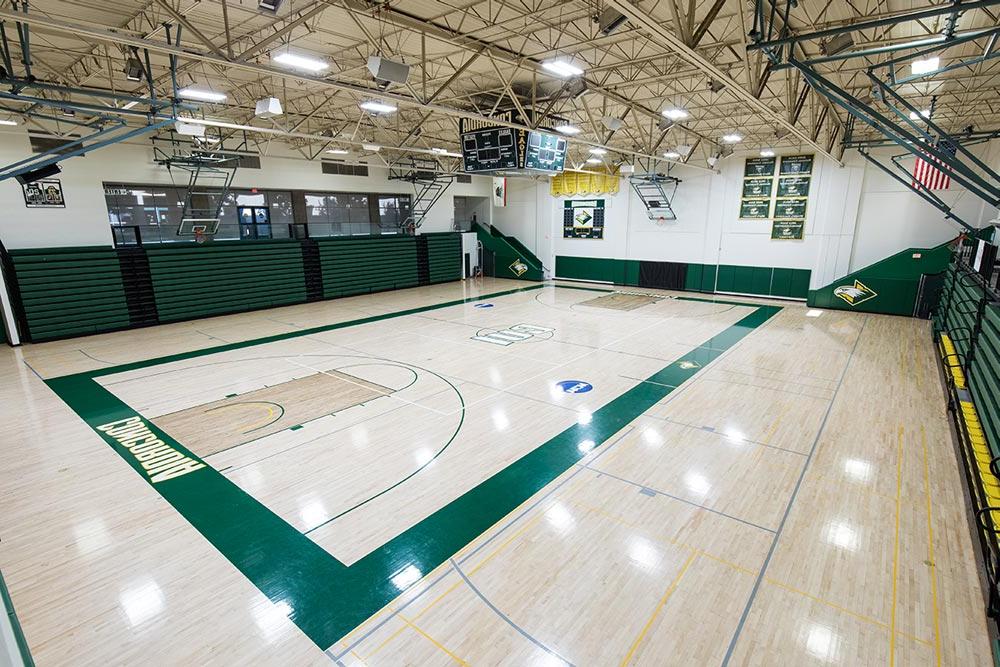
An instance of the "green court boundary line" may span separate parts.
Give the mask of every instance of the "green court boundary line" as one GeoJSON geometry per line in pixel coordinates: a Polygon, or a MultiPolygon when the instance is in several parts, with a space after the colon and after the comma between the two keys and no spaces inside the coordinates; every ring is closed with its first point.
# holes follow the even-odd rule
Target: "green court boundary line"
{"type": "MultiPolygon", "coordinates": [[[[755,310],[593,412],[590,423],[572,425],[348,567],[209,465],[166,481],[152,482],[136,456],[106,431],[109,424],[134,418],[165,444],[199,464],[203,461],[97,382],[97,377],[394,318],[546,287],[547,283],[380,315],[45,380],[49,387],[255,586],[275,604],[288,611],[288,617],[322,650],[331,646],[527,500],[758,327],[782,310],[781,306],[738,303],[755,310]]],[[[689,297],[693,301],[719,302],[689,297]]]]}
{"type": "Polygon", "coordinates": [[[3,607],[12,631],[20,657],[25,667],[34,667],[34,662],[20,624],[11,598],[4,579],[0,571],[0,600],[2,600],[3,607]]]}

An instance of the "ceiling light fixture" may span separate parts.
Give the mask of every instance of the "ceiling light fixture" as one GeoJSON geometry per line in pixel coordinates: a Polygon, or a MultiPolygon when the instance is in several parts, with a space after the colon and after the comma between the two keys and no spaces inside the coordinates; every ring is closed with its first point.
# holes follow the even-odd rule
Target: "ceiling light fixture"
{"type": "Polygon", "coordinates": [[[603,148],[598,147],[594,147],[589,149],[589,153],[593,155],[603,156],[607,154],[607,150],[603,148]]]}
{"type": "Polygon", "coordinates": [[[685,110],[676,107],[663,110],[661,115],[673,121],[678,121],[683,120],[689,117],[689,113],[685,110]]]}
{"type": "Polygon", "coordinates": [[[393,105],[386,103],[373,100],[369,100],[359,104],[360,108],[371,113],[392,113],[397,111],[397,107],[393,105]]]}
{"type": "Polygon", "coordinates": [[[341,148],[330,149],[326,150],[326,153],[338,155],[344,155],[349,154],[349,150],[341,148]]]}
{"type": "Polygon", "coordinates": [[[663,154],[663,157],[668,159],[675,160],[680,158],[681,154],[676,151],[668,151],[663,154]]]}
{"type": "Polygon", "coordinates": [[[759,153],[761,157],[775,157],[775,153],[772,149],[766,148],[760,150],[760,153],[759,153]]]}
{"type": "Polygon", "coordinates": [[[542,67],[546,70],[562,78],[568,78],[582,75],[584,70],[573,64],[564,60],[543,61],[542,67]]]}
{"type": "Polygon", "coordinates": [[[928,58],[915,60],[911,64],[911,70],[912,74],[917,75],[932,72],[938,69],[940,64],[940,58],[936,56],[928,58]]]}
{"type": "Polygon", "coordinates": [[[271,60],[285,66],[314,73],[322,71],[329,68],[329,64],[325,61],[304,54],[289,50],[288,47],[284,47],[271,53],[271,60]]]}
{"type": "Polygon", "coordinates": [[[728,143],[737,143],[742,141],[743,137],[736,133],[731,133],[722,136],[722,141],[728,143]]]}
{"type": "Polygon", "coordinates": [[[15,120],[11,119],[0,119],[0,125],[5,126],[17,126],[18,124],[19,123],[15,120]]]}
{"type": "Polygon", "coordinates": [[[585,161],[589,164],[601,164],[602,160],[599,158],[589,158],[585,161]]]}
{"type": "Polygon", "coordinates": [[[570,124],[563,124],[557,126],[554,128],[556,131],[566,135],[576,135],[582,132],[580,128],[570,124]]]}
{"type": "Polygon", "coordinates": [[[915,112],[910,112],[908,117],[912,120],[916,121],[922,118],[930,118],[931,114],[930,109],[923,109],[919,114],[915,112]]]}
{"type": "Polygon", "coordinates": [[[363,144],[362,147],[364,150],[374,152],[379,152],[382,146],[371,144],[363,144]]]}
{"type": "Polygon", "coordinates": [[[227,95],[223,93],[198,88],[189,86],[181,89],[178,92],[179,96],[188,99],[209,102],[222,102],[227,99],[227,95]]]}
{"type": "Polygon", "coordinates": [[[437,147],[433,147],[432,146],[431,151],[437,154],[445,155],[448,154],[448,150],[444,148],[437,147]]]}

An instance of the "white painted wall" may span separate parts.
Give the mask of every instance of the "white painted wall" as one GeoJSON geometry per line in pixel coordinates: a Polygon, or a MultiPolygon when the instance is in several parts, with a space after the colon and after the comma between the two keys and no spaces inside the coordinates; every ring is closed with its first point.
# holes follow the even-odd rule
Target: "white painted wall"
{"type": "MultiPolygon", "coordinates": [[[[516,236],[541,258],[546,267],[553,268],[555,255],[811,269],[811,285],[814,289],[908,247],[930,247],[956,237],[960,229],[929,204],[851,151],[845,157],[844,165],[816,156],[803,241],[771,240],[771,220],[753,221],[738,219],[744,160],[749,154],[735,154],[721,162],[717,174],[679,167],[672,173],[682,179],[673,203],[678,219],[660,226],[649,220],[642,203],[623,179],[619,193],[604,196],[606,213],[605,234],[602,240],[562,238],[562,210],[564,198],[551,197],[547,180],[508,178],[508,207],[493,209],[492,221],[503,233],[516,236]]],[[[996,215],[978,199],[955,184],[941,195],[970,223],[981,226],[996,215]]],[[[991,165],[1000,166],[1000,141],[977,147],[976,152],[991,165]]],[[[897,154],[900,150],[882,149],[883,155],[897,154]]],[[[809,151],[789,150],[777,154],[795,154],[809,151]]]]}
{"type": "MultiPolygon", "coordinates": [[[[120,144],[98,150],[86,156],[67,159],[61,165],[63,171],[57,178],[61,181],[67,205],[65,209],[28,209],[24,203],[21,186],[12,179],[0,183],[0,239],[8,249],[39,247],[113,245],[103,190],[104,181],[143,184],[173,184],[170,172],[153,162],[153,149],[147,144],[120,144]]],[[[414,193],[410,183],[388,180],[386,169],[370,166],[369,177],[323,175],[319,161],[311,161],[286,152],[262,157],[260,170],[237,169],[234,188],[307,189],[319,191],[414,193]]],[[[490,196],[490,177],[475,176],[471,184],[453,183],[424,220],[420,232],[451,231],[454,219],[453,196],[490,196]]],[[[28,136],[23,132],[5,132],[0,135],[0,164],[6,165],[30,157],[28,136]]],[[[187,185],[187,173],[174,174],[178,185],[187,185]]]]}

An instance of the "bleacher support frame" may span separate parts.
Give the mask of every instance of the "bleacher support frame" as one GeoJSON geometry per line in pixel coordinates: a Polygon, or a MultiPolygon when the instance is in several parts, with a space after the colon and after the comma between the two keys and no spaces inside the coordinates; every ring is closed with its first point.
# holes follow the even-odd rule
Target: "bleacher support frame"
{"type": "Polygon", "coordinates": [[[944,289],[933,319],[934,335],[947,388],[948,408],[956,432],[975,522],[974,529],[979,545],[987,587],[986,615],[993,621],[992,633],[1000,635],[1000,294],[984,276],[972,269],[961,253],[957,253],[948,271],[944,289]]]}

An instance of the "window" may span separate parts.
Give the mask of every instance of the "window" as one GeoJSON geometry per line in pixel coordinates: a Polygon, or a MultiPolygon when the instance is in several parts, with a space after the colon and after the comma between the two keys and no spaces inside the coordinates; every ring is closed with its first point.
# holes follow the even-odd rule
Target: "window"
{"type": "MultiPolygon", "coordinates": [[[[391,234],[401,233],[400,227],[411,214],[412,199],[409,194],[381,193],[294,192],[277,190],[231,189],[218,206],[219,227],[214,240],[249,240],[391,234]]],[[[185,187],[104,183],[105,196],[116,247],[191,241],[191,237],[177,235],[183,217],[212,217],[220,198],[218,193],[204,193],[191,199],[192,210],[185,213],[185,187]]]]}
{"type": "Polygon", "coordinates": [[[400,227],[410,214],[410,197],[406,195],[378,195],[378,233],[385,234],[391,234],[400,233],[400,227]]]}
{"type": "Polygon", "coordinates": [[[305,193],[307,222],[310,237],[318,237],[366,234],[373,234],[369,205],[369,198],[367,194],[346,193],[305,193]]]}

